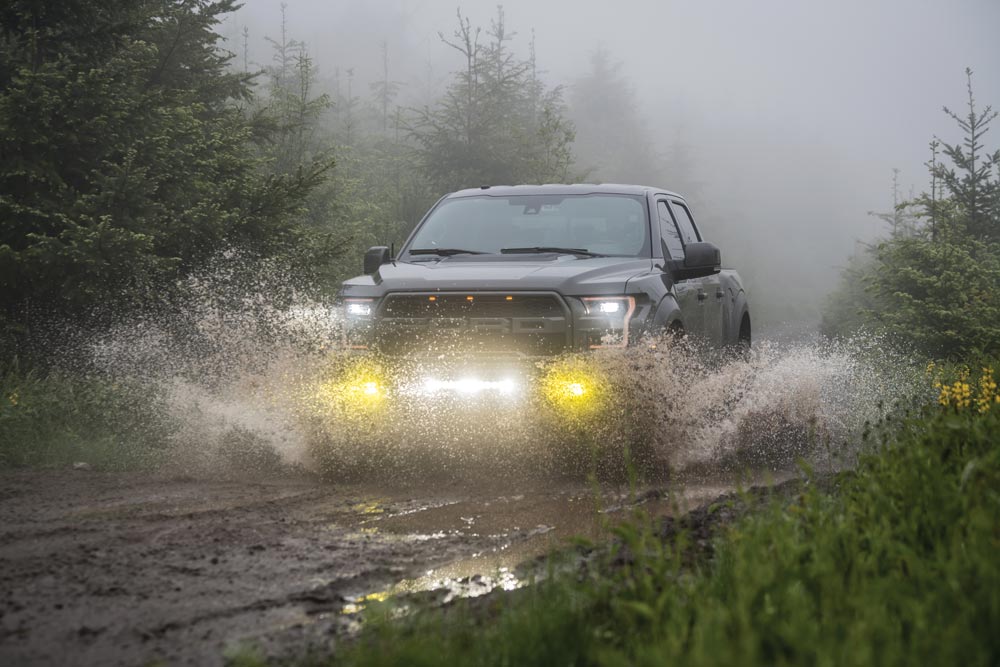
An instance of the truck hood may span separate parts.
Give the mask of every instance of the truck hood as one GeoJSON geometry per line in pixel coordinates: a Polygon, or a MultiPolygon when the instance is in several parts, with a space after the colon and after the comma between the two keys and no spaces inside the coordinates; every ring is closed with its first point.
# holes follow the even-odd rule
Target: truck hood
{"type": "Polygon", "coordinates": [[[359,276],[343,283],[343,296],[378,297],[390,292],[470,291],[554,291],[567,296],[622,294],[630,278],[651,271],[653,259],[610,257],[582,258],[566,255],[540,255],[530,257],[492,256],[461,256],[419,263],[396,262],[384,265],[375,274],[359,276]]]}

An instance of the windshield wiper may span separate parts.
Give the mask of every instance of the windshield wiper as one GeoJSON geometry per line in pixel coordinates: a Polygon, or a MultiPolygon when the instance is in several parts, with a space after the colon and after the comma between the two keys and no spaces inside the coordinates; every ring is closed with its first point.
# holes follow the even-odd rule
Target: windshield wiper
{"type": "Polygon", "coordinates": [[[603,254],[592,252],[586,249],[555,247],[522,247],[520,248],[504,248],[500,250],[501,254],[530,254],[553,253],[571,254],[590,257],[606,257],[603,254]]]}
{"type": "Polygon", "coordinates": [[[463,254],[477,255],[488,254],[484,252],[454,248],[420,248],[408,250],[408,254],[413,255],[434,255],[446,257],[463,254]]]}

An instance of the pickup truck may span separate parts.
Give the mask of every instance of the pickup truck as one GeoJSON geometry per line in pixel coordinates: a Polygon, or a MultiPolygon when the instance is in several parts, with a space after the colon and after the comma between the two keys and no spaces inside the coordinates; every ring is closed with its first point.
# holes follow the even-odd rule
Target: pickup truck
{"type": "Polygon", "coordinates": [[[348,348],[376,353],[382,358],[491,358],[555,356],[568,352],[632,346],[648,336],[684,332],[716,348],[750,348],[751,323],[746,293],[736,271],[721,268],[720,249],[704,239],[684,198],[669,190],[635,185],[576,184],[499,186],[463,190],[443,196],[421,220],[394,258],[385,246],[370,248],[364,256],[364,274],[344,282],[340,294],[344,320],[344,343],[348,348]]]}

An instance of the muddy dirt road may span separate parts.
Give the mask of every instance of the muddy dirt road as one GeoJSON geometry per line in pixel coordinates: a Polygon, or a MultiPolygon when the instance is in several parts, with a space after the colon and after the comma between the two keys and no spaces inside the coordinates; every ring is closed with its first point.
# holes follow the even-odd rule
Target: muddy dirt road
{"type": "MultiPolygon", "coordinates": [[[[441,598],[520,586],[518,565],[550,550],[574,535],[597,535],[606,521],[630,508],[627,495],[608,490],[600,504],[586,483],[537,484],[518,488],[444,484],[431,489],[369,488],[337,485],[307,477],[218,481],[79,471],[37,471],[0,473],[0,665],[221,664],[225,650],[252,643],[268,655],[291,655],[332,644],[356,626],[366,599],[436,590],[441,598]]],[[[697,505],[733,487],[729,482],[688,484],[681,504],[697,505]]],[[[654,512],[669,512],[667,501],[644,499],[643,506],[654,512]]]]}

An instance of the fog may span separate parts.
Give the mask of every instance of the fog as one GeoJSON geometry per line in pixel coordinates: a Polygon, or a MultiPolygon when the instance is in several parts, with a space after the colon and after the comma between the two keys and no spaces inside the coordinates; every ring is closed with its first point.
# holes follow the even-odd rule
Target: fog
{"type": "MultiPolygon", "coordinates": [[[[1000,106],[1000,3],[995,0],[832,0],[822,3],[797,0],[759,0],[755,2],[622,0],[618,2],[508,0],[503,3],[509,28],[517,32],[511,47],[526,55],[534,31],[538,63],[548,84],[567,86],[568,116],[573,117],[571,86],[590,69],[592,53],[603,48],[632,85],[647,141],[670,166],[671,182],[650,182],[692,197],[703,233],[722,247],[724,262],[737,268],[748,282],[753,303],[767,324],[816,321],[821,297],[833,286],[838,269],[861,241],[870,241],[885,231],[869,212],[891,209],[893,168],[899,169],[901,195],[917,194],[927,187],[928,142],[936,135],[949,143],[958,139],[956,126],[942,111],[943,104],[960,111],[965,101],[965,66],[974,69],[977,101],[1000,106]]],[[[437,33],[451,34],[456,24],[456,0],[286,0],[288,35],[306,43],[328,87],[336,72],[354,71],[356,94],[367,95],[368,83],[381,77],[383,42],[388,50],[391,79],[404,83],[397,104],[413,106],[428,104],[462,63],[437,33]]],[[[242,31],[248,29],[250,63],[266,64],[271,56],[264,36],[279,36],[282,4],[276,0],[249,0],[223,27],[231,48],[242,53],[242,31]]],[[[590,157],[577,165],[591,171],[587,180],[617,182],[632,176],[590,157]]],[[[475,25],[487,26],[496,12],[496,3],[466,2],[460,7],[475,25]]],[[[986,142],[996,148],[996,136],[986,142]]]]}

